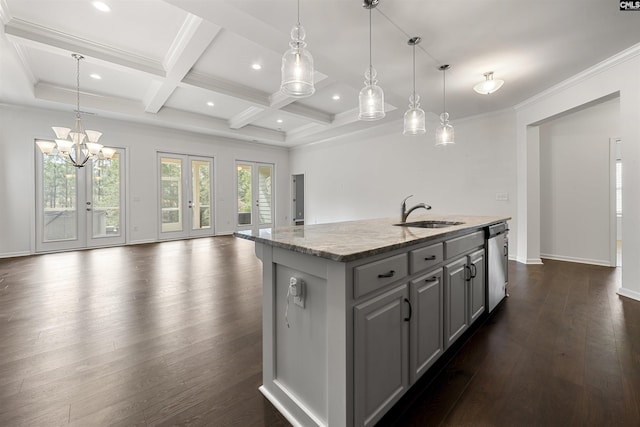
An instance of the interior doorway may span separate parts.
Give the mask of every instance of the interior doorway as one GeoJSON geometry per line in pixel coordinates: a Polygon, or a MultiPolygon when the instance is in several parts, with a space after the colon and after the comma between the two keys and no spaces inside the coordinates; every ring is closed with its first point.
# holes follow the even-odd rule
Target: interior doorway
{"type": "Polygon", "coordinates": [[[273,227],[274,221],[274,165],[265,163],[237,161],[236,166],[237,172],[236,179],[237,201],[237,210],[236,214],[237,222],[236,226],[237,230],[257,230],[263,228],[269,228],[273,227]]]}
{"type": "Polygon", "coordinates": [[[305,178],[304,174],[293,174],[292,177],[292,219],[294,225],[304,225],[305,211],[304,205],[305,197],[304,191],[305,185],[305,178]]]}

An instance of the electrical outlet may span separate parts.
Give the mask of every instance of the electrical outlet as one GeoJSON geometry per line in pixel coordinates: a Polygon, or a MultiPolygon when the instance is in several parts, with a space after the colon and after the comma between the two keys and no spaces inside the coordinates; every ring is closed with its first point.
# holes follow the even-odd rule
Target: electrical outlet
{"type": "Polygon", "coordinates": [[[302,279],[294,277],[290,277],[289,292],[292,297],[293,296],[294,305],[295,304],[303,308],[304,308],[305,304],[305,294],[304,296],[305,289],[304,282],[302,279]]]}
{"type": "Polygon", "coordinates": [[[496,200],[499,201],[508,201],[509,199],[509,194],[507,193],[496,193],[496,200]]]}

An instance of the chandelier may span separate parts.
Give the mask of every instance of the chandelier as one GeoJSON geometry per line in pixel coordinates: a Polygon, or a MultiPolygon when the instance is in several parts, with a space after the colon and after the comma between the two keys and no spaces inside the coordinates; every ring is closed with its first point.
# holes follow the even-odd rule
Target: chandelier
{"type": "Polygon", "coordinates": [[[85,58],[81,55],[73,53],[72,56],[77,61],[76,112],[75,125],[73,129],[62,127],[51,127],[56,135],[55,142],[42,140],[37,140],[36,143],[43,154],[53,156],[57,155],[73,166],[79,168],[84,167],[88,161],[95,158],[100,159],[109,159],[113,157],[116,149],[105,147],[97,142],[102,134],[96,131],[83,129],[81,121],[80,98],[80,60],[85,58]]]}

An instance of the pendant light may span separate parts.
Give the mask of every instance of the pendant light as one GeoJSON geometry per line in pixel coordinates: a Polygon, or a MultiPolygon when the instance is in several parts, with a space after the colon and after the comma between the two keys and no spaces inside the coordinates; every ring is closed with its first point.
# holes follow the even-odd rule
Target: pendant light
{"type": "Polygon", "coordinates": [[[415,63],[415,51],[416,45],[420,43],[421,38],[417,36],[408,40],[408,44],[413,47],[413,91],[409,99],[409,107],[404,116],[404,128],[403,135],[412,135],[423,134],[426,132],[425,123],[425,112],[420,107],[420,97],[416,94],[415,83],[415,72],[416,68],[415,63]]]}
{"type": "Polygon", "coordinates": [[[315,92],[314,81],[314,70],[313,57],[305,47],[307,44],[305,41],[306,33],[300,22],[300,9],[298,0],[297,5],[298,15],[298,21],[291,31],[290,49],[285,52],[282,58],[281,75],[281,91],[288,96],[296,98],[302,98],[310,96],[315,92]]]}
{"type": "Polygon", "coordinates": [[[385,116],[384,107],[384,94],[381,88],[377,84],[376,75],[378,74],[372,65],[372,10],[379,4],[379,0],[364,0],[363,7],[369,10],[369,66],[365,73],[365,85],[359,94],[359,120],[371,121],[381,119],[385,116]]]}
{"type": "Polygon", "coordinates": [[[446,64],[439,67],[439,69],[443,71],[443,112],[440,116],[441,123],[440,124],[436,131],[436,146],[444,146],[451,145],[455,143],[454,138],[454,130],[453,126],[449,122],[449,115],[446,111],[446,71],[451,66],[446,64]]]}
{"type": "Polygon", "coordinates": [[[80,98],[80,60],[85,58],[81,55],[73,53],[72,56],[77,62],[77,67],[76,80],[77,84],[76,99],[76,115],[74,129],[63,127],[52,127],[56,137],[55,142],[41,140],[37,140],[36,143],[44,155],[57,155],[73,166],[79,168],[84,167],[87,162],[93,158],[106,159],[113,157],[115,150],[110,148],[105,147],[97,142],[103,133],[95,131],[83,129],[81,121],[80,98]]]}
{"type": "Polygon", "coordinates": [[[473,90],[480,94],[490,94],[496,91],[501,88],[505,81],[498,79],[494,79],[493,75],[493,71],[490,71],[483,74],[485,78],[485,81],[479,83],[474,86],[473,90]]]}

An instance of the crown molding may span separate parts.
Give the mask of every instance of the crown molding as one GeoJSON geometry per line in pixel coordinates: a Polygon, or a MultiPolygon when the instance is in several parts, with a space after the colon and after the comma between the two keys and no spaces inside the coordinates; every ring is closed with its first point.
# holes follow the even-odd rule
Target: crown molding
{"type": "Polygon", "coordinates": [[[613,68],[640,55],[640,42],[599,63],[541,92],[512,107],[517,111],[535,104],[548,97],[563,91],[571,87],[584,82],[597,75],[613,68]]]}
{"type": "Polygon", "coordinates": [[[161,64],[157,61],[84,39],[13,17],[5,26],[5,33],[9,36],[22,42],[35,44],[40,49],[44,48],[48,50],[80,53],[86,56],[91,57],[156,76],[165,77],[165,72],[161,64]]]}

